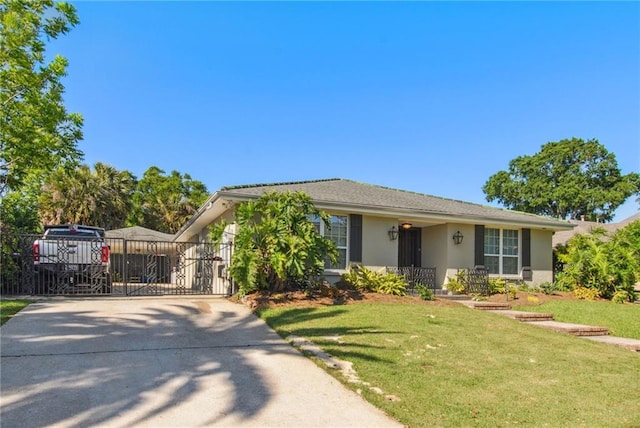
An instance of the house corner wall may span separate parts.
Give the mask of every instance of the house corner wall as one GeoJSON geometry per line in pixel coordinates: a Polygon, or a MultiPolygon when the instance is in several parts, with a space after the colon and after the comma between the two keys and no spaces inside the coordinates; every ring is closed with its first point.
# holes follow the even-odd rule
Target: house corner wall
{"type": "Polygon", "coordinates": [[[533,285],[539,285],[546,282],[553,282],[553,255],[552,242],[553,232],[549,230],[541,230],[531,229],[531,258],[532,280],[530,283],[533,285]]]}

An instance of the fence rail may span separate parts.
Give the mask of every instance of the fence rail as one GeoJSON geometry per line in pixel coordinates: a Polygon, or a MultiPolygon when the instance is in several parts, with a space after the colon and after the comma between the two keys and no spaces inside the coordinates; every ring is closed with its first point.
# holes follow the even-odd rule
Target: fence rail
{"type": "Polygon", "coordinates": [[[436,291],[436,268],[429,268],[409,266],[410,267],[387,267],[387,272],[402,275],[408,283],[407,292],[410,295],[418,295],[417,286],[420,284],[427,286],[430,290],[436,291]]]}
{"type": "Polygon", "coordinates": [[[226,268],[231,256],[231,246],[215,246],[209,243],[183,243],[105,238],[108,248],[108,262],[99,251],[101,241],[89,241],[87,246],[75,245],[68,239],[47,239],[46,244],[53,256],[39,260],[34,243],[40,239],[40,235],[16,235],[2,234],[0,238],[1,251],[0,258],[0,293],[7,295],[132,295],[199,294],[231,295],[234,290],[226,268]]]}
{"type": "Polygon", "coordinates": [[[478,294],[486,296],[490,294],[489,285],[489,275],[488,270],[481,268],[473,268],[475,269],[470,269],[465,272],[464,280],[465,282],[465,292],[469,294],[478,294]]]}

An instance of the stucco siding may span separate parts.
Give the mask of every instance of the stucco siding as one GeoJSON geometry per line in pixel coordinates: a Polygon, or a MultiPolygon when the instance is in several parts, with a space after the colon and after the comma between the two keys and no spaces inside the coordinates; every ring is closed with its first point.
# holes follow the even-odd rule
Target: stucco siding
{"type": "Polygon", "coordinates": [[[362,247],[362,263],[366,266],[397,266],[398,240],[391,241],[387,232],[395,225],[397,228],[397,222],[392,219],[369,216],[363,216],[362,247]]]}
{"type": "Polygon", "coordinates": [[[457,224],[443,224],[424,228],[422,239],[422,267],[436,267],[436,283],[439,287],[444,285],[447,281],[447,277],[454,276],[461,269],[468,269],[473,267],[474,253],[474,243],[473,241],[474,233],[473,225],[457,224]],[[461,244],[457,245],[453,243],[453,236],[459,230],[463,236],[463,240],[461,244]]]}
{"type": "Polygon", "coordinates": [[[449,268],[457,270],[460,269],[468,269],[474,267],[474,225],[458,224],[448,224],[446,240],[448,251],[449,268]],[[453,236],[458,230],[464,236],[461,244],[456,245],[453,240],[453,236]]]}
{"type": "Polygon", "coordinates": [[[447,224],[447,259],[448,261],[447,268],[443,274],[443,285],[447,282],[448,277],[455,277],[459,270],[466,269],[470,269],[474,267],[474,247],[475,239],[474,226],[466,224],[447,224]],[[457,245],[453,242],[453,236],[458,230],[463,236],[462,243],[457,245]]]}
{"type": "Polygon", "coordinates": [[[423,228],[422,233],[422,249],[421,262],[423,267],[436,267],[436,285],[441,286],[446,278],[447,258],[448,252],[446,236],[448,229],[447,225],[439,225],[423,228]]]}
{"type": "Polygon", "coordinates": [[[553,282],[553,267],[552,244],[553,232],[548,230],[537,230],[535,229],[531,231],[531,267],[533,272],[532,283],[534,285],[538,285],[545,282],[553,282]]]}

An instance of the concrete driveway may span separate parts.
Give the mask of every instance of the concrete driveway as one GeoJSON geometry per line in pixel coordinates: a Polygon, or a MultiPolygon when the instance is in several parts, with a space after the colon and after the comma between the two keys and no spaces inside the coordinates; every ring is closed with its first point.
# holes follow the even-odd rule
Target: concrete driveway
{"type": "Polygon", "coordinates": [[[191,296],[182,298],[155,298],[51,299],[32,304],[1,327],[0,419],[3,428],[56,426],[63,427],[101,426],[106,427],[198,427],[202,426],[257,427],[337,427],[341,426],[392,427],[401,426],[342,385],[290,346],[246,308],[219,298],[191,296]]]}

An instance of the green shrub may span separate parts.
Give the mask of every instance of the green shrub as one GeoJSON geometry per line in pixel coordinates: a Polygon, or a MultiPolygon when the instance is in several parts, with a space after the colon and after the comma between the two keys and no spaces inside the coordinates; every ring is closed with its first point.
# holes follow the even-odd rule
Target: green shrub
{"type": "Polygon", "coordinates": [[[407,284],[403,276],[399,274],[375,272],[365,267],[359,266],[353,266],[345,273],[341,275],[341,280],[360,291],[371,291],[386,294],[401,295],[406,295],[407,284]]]}
{"type": "Polygon", "coordinates": [[[505,279],[501,278],[491,278],[488,280],[489,284],[489,290],[490,294],[505,294],[507,290],[507,282],[505,279]]]}
{"type": "MultiPolygon", "coordinates": [[[[524,292],[530,292],[532,291],[530,285],[525,282],[524,282],[517,285],[517,290],[524,292]]],[[[514,283],[512,286],[515,287],[516,287],[514,283]]]]}
{"type": "Polygon", "coordinates": [[[628,301],[629,301],[629,297],[630,297],[628,292],[624,290],[619,290],[614,293],[614,294],[612,298],[612,302],[620,304],[622,304],[628,301]]]}
{"type": "Polygon", "coordinates": [[[380,274],[381,276],[378,284],[375,290],[378,293],[394,295],[403,296],[407,294],[407,284],[403,276],[401,275],[390,273],[385,274],[380,274]]]}
{"type": "Polygon", "coordinates": [[[345,273],[341,275],[341,280],[349,285],[355,289],[359,291],[373,291],[374,284],[373,272],[368,269],[360,267],[361,266],[354,265],[345,273]]]}
{"type": "Polygon", "coordinates": [[[428,301],[434,300],[434,296],[433,292],[427,285],[420,283],[419,282],[416,286],[416,290],[421,298],[428,301]]]}
{"type": "Polygon", "coordinates": [[[516,294],[519,287],[515,284],[509,284],[507,280],[503,278],[491,278],[488,280],[489,284],[489,294],[504,294],[508,297],[512,299],[516,299],[516,294]]]}
{"type": "Polygon", "coordinates": [[[461,268],[456,274],[455,278],[447,277],[447,281],[446,286],[448,290],[454,293],[463,294],[466,290],[465,278],[466,276],[466,270],[461,268]]]}
{"type": "Polygon", "coordinates": [[[540,288],[544,294],[549,295],[553,295],[557,290],[558,292],[557,286],[555,283],[551,282],[547,282],[540,284],[540,288]]]}
{"type": "Polygon", "coordinates": [[[591,288],[585,287],[576,287],[573,291],[576,298],[582,300],[594,300],[600,296],[598,289],[591,288]]]}
{"type": "Polygon", "coordinates": [[[626,290],[619,290],[614,293],[612,300],[615,303],[622,303],[629,302],[634,303],[637,299],[637,294],[634,290],[630,292],[626,290]]]}
{"type": "Polygon", "coordinates": [[[562,252],[557,254],[559,261],[564,264],[563,271],[556,276],[558,288],[565,290],[572,290],[578,287],[585,287],[597,290],[599,296],[610,299],[617,291],[624,290],[630,295],[634,293],[633,289],[634,285],[640,278],[640,221],[636,221],[610,235],[604,228],[595,229],[589,234],[578,234],[571,238],[562,252]]]}
{"type": "MultiPolygon", "coordinates": [[[[266,193],[256,200],[241,203],[237,206],[234,217],[237,227],[234,242],[234,250],[229,268],[230,275],[238,286],[240,296],[259,290],[266,290],[274,292],[303,288],[311,278],[321,276],[324,272],[326,260],[333,263],[337,260],[338,250],[333,242],[320,234],[311,218],[316,218],[330,228],[330,216],[324,212],[317,209],[308,195],[302,192],[266,193]]],[[[219,242],[225,227],[221,225],[211,228],[210,234],[212,242],[219,242]]]]}

